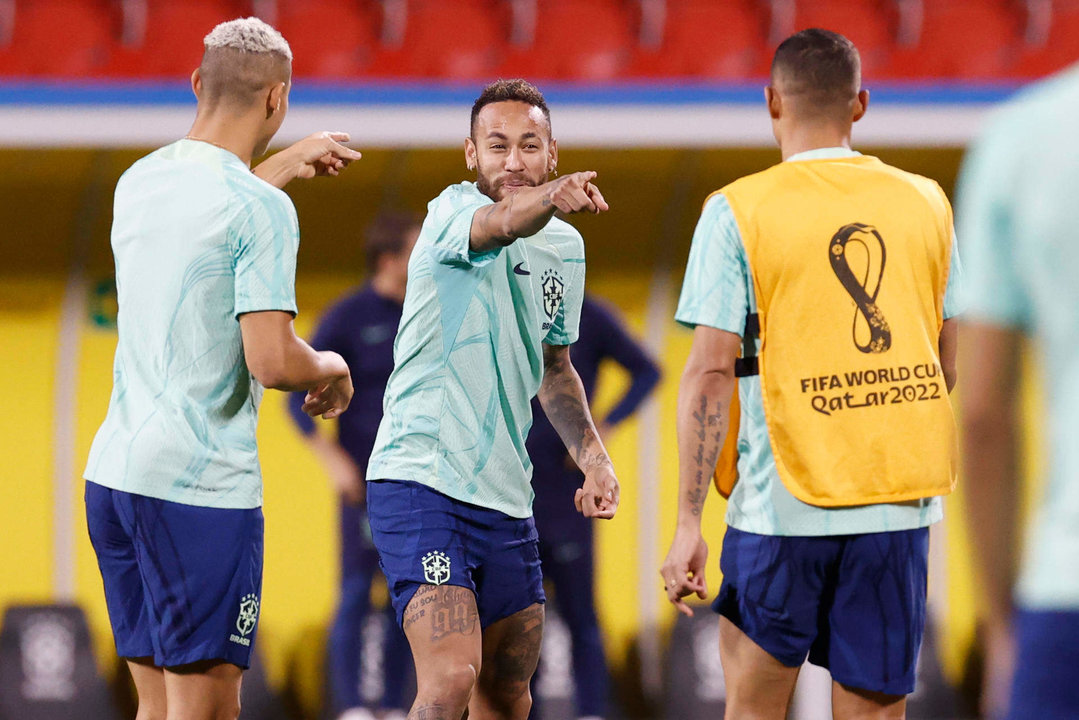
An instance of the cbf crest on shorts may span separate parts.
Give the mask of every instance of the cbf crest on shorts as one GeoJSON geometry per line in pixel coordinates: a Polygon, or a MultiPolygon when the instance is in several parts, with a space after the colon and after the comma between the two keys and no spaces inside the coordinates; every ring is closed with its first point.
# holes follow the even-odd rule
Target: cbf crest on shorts
{"type": "Polygon", "coordinates": [[[431,551],[424,555],[421,561],[426,582],[435,585],[440,585],[448,581],[450,577],[450,570],[451,566],[450,559],[447,555],[440,551],[431,551]]]}
{"type": "Polygon", "coordinates": [[[247,594],[241,600],[236,625],[239,635],[231,634],[229,640],[247,647],[251,646],[251,640],[248,636],[252,633],[257,623],[259,611],[259,602],[256,594],[247,594]]]}

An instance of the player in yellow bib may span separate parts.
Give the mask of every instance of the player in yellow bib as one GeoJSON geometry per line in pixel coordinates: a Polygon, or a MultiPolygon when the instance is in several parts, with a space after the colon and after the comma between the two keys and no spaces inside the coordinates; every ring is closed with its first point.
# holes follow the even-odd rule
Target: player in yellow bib
{"type": "Polygon", "coordinates": [[[776,51],[766,99],[784,163],[739,180],[708,198],[694,237],[677,319],[694,330],[694,341],[681,383],[678,416],[680,479],[678,529],[661,573],[671,602],[688,614],[684,596],[707,596],[700,516],[714,470],[730,498],[721,564],[724,580],[713,608],[720,614],[720,650],[727,681],[727,717],[785,718],[799,668],[806,660],[829,669],[834,680],[833,711],[835,718],[900,717],[912,686],[924,626],[929,525],[942,517],[940,497],[952,491],[956,476],[956,430],[948,394],[955,380],[954,284],[958,271],[950,204],[938,184],[850,150],[851,125],[865,114],[869,94],[860,88],[860,61],[855,47],[839,34],[812,28],[786,39],[776,51]],[[730,427],[733,462],[716,464],[730,427]]]}

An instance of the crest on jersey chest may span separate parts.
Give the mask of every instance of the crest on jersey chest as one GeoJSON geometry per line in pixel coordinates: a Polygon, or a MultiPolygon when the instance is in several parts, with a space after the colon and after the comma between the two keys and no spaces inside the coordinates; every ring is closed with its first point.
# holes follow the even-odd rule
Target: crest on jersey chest
{"type": "Polygon", "coordinates": [[[543,303],[544,310],[549,320],[553,320],[558,310],[562,303],[565,289],[564,282],[560,273],[553,269],[550,269],[543,272],[541,284],[543,303]]]}

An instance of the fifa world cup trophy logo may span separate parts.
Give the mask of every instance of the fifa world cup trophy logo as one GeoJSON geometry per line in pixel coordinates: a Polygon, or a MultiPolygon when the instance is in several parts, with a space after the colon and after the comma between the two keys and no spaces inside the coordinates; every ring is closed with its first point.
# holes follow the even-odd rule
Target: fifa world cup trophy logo
{"type": "MultiPolygon", "coordinates": [[[[853,223],[844,226],[833,236],[829,245],[829,257],[832,268],[838,279],[856,305],[852,329],[852,340],[860,352],[876,354],[885,353],[891,346],[891,333],[888,323],[876,302],[883,277],[886,258],[885,244],[881,236],[873,226],[860,223],[853,223]],[[864,259],[865,270],[860,280],[852,267],[852,257],[855,253],[864,259]],[[879,249],[879,264],[875,261],[879,249]],[[860,246],[861,252],[851,250],[860,246]]],[[[860,266],[864,263],[856,262],[860,266]]]]}

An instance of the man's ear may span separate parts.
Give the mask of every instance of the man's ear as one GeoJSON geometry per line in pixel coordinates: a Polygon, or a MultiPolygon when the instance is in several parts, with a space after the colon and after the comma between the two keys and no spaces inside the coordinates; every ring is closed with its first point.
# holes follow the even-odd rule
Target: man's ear
{"type": "Polygon", "coordinates": [[[477,150],[474,142],[471,137],[466,137],[464,141],[464,149],[467,169],[471,171],[477,170],[478,164],[477,150]]]}
{"type": "Polygon", "coordinates": [[[774,120],[778,120],[782,113],[782,100],[778,91],[771,85],[764,87],[764,92],[766,103],[768,107],[770,117],[774,120]]]}
{"type": "Polygon", "coordinates": [[[196,68],[192,73],[190,80],[192,89],[197,99],[199,99],[202,91],[202,82],[200,68],[196,68]]]}
{"type": "Polygon", "coordinates": [[[558,158],[558,149],[557,140],[552,137],[549,143],[548,173],[557,172],[558,158]]]}
{"type": "Polygon", "coordinates": [[[869,102],[869,90],[863,89],[858,93],[854,102],[852,121],[855,122],[859,121],[865,114],[867,110],[869,102]]]}
{"type": "Polygon", "coordinates": [[[279,82],[272,85],[266,97],[266,118],[272,117],[277,112],[281,110],[284,97],[286,84],[283,82],[279,82]]]}

